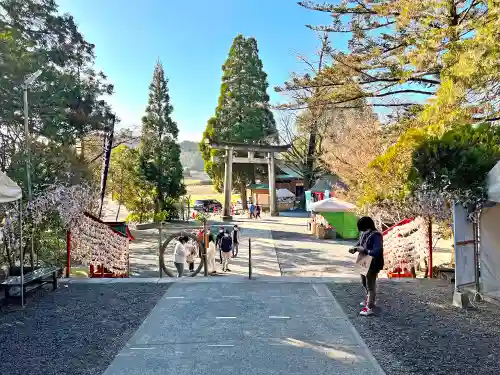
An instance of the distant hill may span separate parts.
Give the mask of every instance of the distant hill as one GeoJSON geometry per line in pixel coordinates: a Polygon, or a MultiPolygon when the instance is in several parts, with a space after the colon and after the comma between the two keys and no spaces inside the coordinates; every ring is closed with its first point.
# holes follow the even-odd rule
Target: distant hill
{"type": "Polygon", "coordinates": [[[204,163],[201,155],[198,148],[199,143],[191,141],[183,141],[180,143],[181,153],[181,161],[183,168],[187,168],[194,171],[204,171],[204,163]]]}

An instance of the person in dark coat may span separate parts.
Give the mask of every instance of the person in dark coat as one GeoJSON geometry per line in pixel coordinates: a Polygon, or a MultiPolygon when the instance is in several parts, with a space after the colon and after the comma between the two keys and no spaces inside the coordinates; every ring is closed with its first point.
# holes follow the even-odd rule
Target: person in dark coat
{"type": "Polygon", "coordinates": [[[259,205],[257,205],[255,209],[255,217],[256,219],[260,219],[261,217],[261,206],[259,205]]]}
{"type": "Polygon", "coordinates": [[[222,253],[220,245],[221,245],[221,241],[224,236],[224,228],[222,225],[219,229],[219,232],[216,237],[216,241],[215,243],[216,247],[219,251],[220,259],[220,263],[221,265],[223,261],[222,257],[222,253]]]}
{"type": "Polygon", "coordinates": [[[376,228],[373,220],[369,217],[363,217],[358,220],[357,225],[360,235],[359,239],[355,247],[349,250],[352,253],[359,252],[357,253],[371,256],[372,258],[369,268],[365,274],[361,274],[361,278],[362,284],[366,292],[365,300],[361,304],[361,308],[360,315],[365,316],[373,315],[373,308],[375,307],[376,291],[376,282],[379,272],[384,268],[383,245],[383,235],[376,228]]]}
{"type": "Polygon", "coordinates": [[[238,225],[234,225],[233,230],[231,234],[232,239],[233,243],[233,247],[232,254],[233,258],[237,257],[238,256],[240,240],[241,240],[241,236],[238,225]]]}
{"type": "Polygon", "coordinates": [[[224,234],[223,238],[221,240],[221,248],[223,261],[223,265],[222,270],[225,272],[230,272],[230,269],[228,268],[230,259],[231,259],[233,246],[233,242],[229,232],[228,229],[224,234]]]}

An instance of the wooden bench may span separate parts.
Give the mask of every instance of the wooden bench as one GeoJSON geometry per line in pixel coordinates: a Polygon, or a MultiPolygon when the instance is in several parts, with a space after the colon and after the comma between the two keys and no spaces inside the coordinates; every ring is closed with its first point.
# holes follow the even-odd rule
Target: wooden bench
{"type": "MultiPolygon", "coordinates": [[[[51,283],[53,286],[53,290],[57,289],[58,285],[58,275],[61,271],[61,267],[47,266],[35,270],[24,275],[24,294],[41,287],[46,284],[51,283]]],[[[1,288],[3,288],[5,293],[5,298],[6,302],[9,298],[16,297],[20,297],[21,277],[19,276],[14,276],[8,278],[0,284],[1,288]],[[17,288],[18,290],[12,291],[13,288],[17,288]]]]}

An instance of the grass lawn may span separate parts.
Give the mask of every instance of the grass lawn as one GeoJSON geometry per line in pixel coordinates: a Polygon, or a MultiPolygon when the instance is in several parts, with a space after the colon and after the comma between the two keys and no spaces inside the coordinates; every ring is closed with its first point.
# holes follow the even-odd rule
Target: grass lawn
{"type": "Polygon", "coordinates": [[[195,179],[186,179],[185,178],[184,183],[186,186],[193,185],[200,185],[198,184],[202,181],[195,179]]]}
{"type": "MultiPolygon", "coordinates": [[[[187,196],[191,196],[190,199],[192,205],[195,201],[201,199],[215,199],[222,203],[224,199],[224,193],[218,193],[213,189],[213,185],[190,185],[186,184],[187,196]]],[[[242,198],[237,194],[232,194],[232,202],[235,203],[242,198]]]]}
{"type": "MultiPolygon", "coordinates": [[[[191,199],[190,200],[192,205],[196,200],[209,199],[214,199],[220,202],[221,203],[223,203],[224,199],[224,195],[221,193],[213,193],[213,194],[193,195],[191,195],[191,199]]],[[[235,203],[239,200],[241,199],[239,194],[233,194],[231,199],[233,203],[235,203]]]]}
{"type": "Polygon", "coordinates": [[[70,276],[71,277],[84,277],[84,278],[89,276],[89,268],[88,266],[84,267],[71,267],[70,276]]]}

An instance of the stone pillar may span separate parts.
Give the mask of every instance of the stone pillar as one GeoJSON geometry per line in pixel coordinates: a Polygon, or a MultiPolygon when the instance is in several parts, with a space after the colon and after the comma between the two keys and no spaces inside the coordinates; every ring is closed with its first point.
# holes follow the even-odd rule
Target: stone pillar
{"type": "Polygon", "coordinates": [[[226,150],[225,163],[225,168],[224,191],[223,214],[222,220],[232,220],[231,211],[232,184],[232,177],[233,155],[233,150],[230,148],[226,150]]]}
{"type": "Polygon", "coordinates": [[[279,213],[277,205],[276,186],[275,162],[274,153],[270,151],[268,159],[269,188],[269,194],[270,212],[271,216],[279,216],[279,213]]]}

